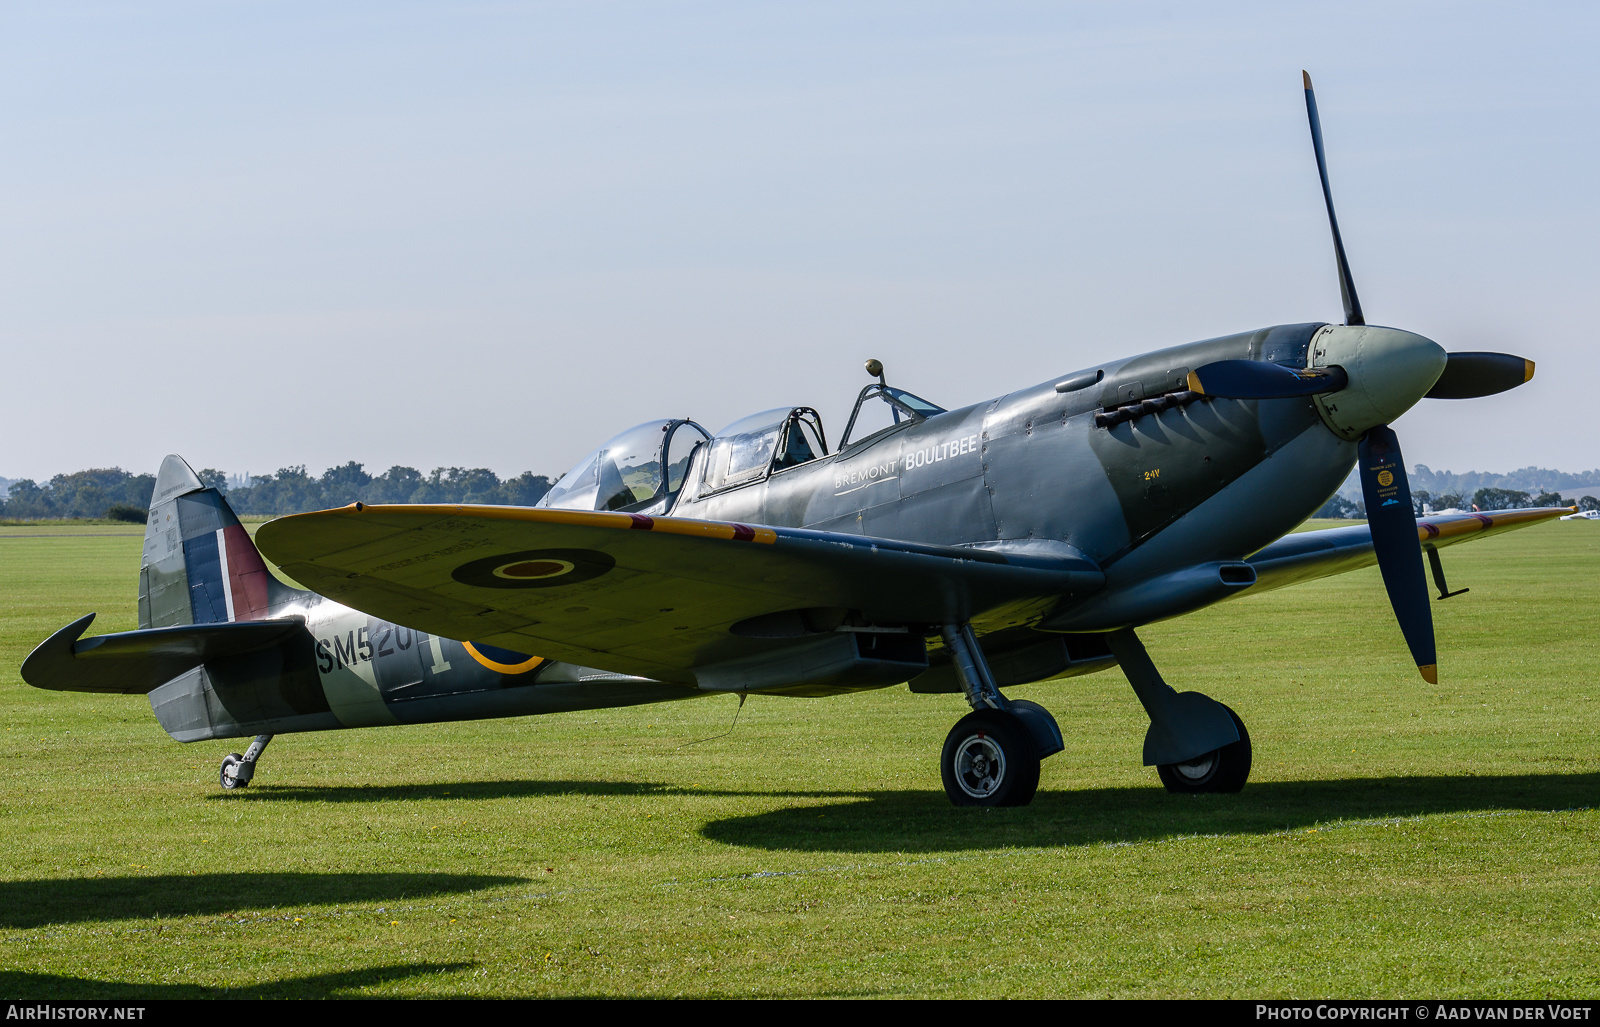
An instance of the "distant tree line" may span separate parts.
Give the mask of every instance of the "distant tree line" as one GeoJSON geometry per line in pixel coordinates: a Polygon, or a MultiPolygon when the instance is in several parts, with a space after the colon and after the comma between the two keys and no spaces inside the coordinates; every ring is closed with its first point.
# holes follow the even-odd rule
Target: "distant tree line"
{"type": "MultiPolygon", "coordinates": [[[[1527,492],[1531,500],[1541,494],[1579,496],[1595,493],[1600,485],[1600,467],[1586,472],[1571,473],[1531,466],[1506,473],[1433,471],[1427,464],[1414,464],[1408,478],[1410,488],[1414,495],[1424,491],[1435,497],[1446,498],[1452,496],[1465,499],[1466,503],[1444,504],[1436,500],[1432,504],[1438,509],[1450,504],[1468,508],[1480,490],[1493,501],[1495,490],[1511,493],[1527,492]]],[[[1358,476],[1353,472],[1338,492],[1348,501],[1357,501],[1362,496],[1358,476]]]]}
{"type": "MultiPolygon", "coordinates": [[[[318,477],[310,476],[303,465],[281,469],[275,474],[252,477],[250,485],[227,492],[230,504],[240,513],[280,515],[347,505],[358,501],[370,504],[437,503],[532,506],[552,487],[548,477],[527,472],[504,481],[487,468],[437,468],[425,475],[414,468],[396,465],[377,477],[366,473],[361,463],[352,461],[326,470],[318,477]]],[[[207,479],[207,472],[199,472],[208,485],[226,485],[226,477],[214,471],[215,479],[207,479]]]]}
{"type": "Polygon", "coordinates": [[[1571,473],[1531,466],[1502,474],[1487,472],[1469,472],[1458,474],[1448,471],[1434,471],[1425,464],[1415,464],[1408,479],[1413,492],[1424,490],[1436,495],[1473,497],[1481,490],[1525,491],[1535,496],[1542,492],[1550,493],[1579,491],[1600,482],[1600,468],[1584,472],[1571,473]]]}
{"type": "Polygon", "coordinates": [[[105,518],[115,509],[122,515],[116,518],[144,522],[155,481],[154,474],[133,475],[119,468],[102,468],[57,475],[42,485],[30,479],[20,479],[10,482],[6,497],[0,504],[0,518],[23,520],[50,518],[105,518]]]}
{"type": "MultiPolygon", "coordinates": [[[[1527,491],[1482,487],[1466,498],[1457,493],[1434,494],[1425,489],[1414,489],[1411,494],[1414,516],[1423,516],[1427,507],[1436,510],[1455,509],[1484,511],[1546,507],[1577,507],[1581,510],[1600,510],[1600,499],[1588,494],[1576,499],[1565,498],[1557,492],[1542,491],[1535,495],[1527,491]]],[[[1366,515],[1364,504],[1360,499],[1348,500],[1336,494],[1312,516],[1325,518],[1364,519],[1366,515]]]]}
{"type": "MultiPolygon", "coordinates": [[[[425,475],[413,468],[396,465],[377,477],[367,473],[361,463],[350,461],[311,477],[303,465],[280,469],[276,474],[252,476],[247,486],[229,489],[228,475],[211,467],[197,472],[204,483],[225,493],[237,513],[279,515],[331,508],[359,501],[372,504],[439,503],[533,506],[553,485],[547,477],[529,472],[503,480],[486,468],[440,467],[425,475]]],[[[42,485],[30,479],[11,480],[7,496],[0,500],[0,518],[14,520],[66,518],[109,518],[143,523],[155,480],[152,474],[132,474],[120,468],[101,468],[54,476],[42,485]]],[[[1421,517],[1425,504],[1436,510],[1452,508],[1490,510],[1577,505],[1581,510],[1600,510],[1600,499],[1588,494],[1575,500],[1545,489],[1539,492],[1484,486],[1467,495],[1457,492],[1437,493],[1417,486],[1417,476],[1412,477],[1414,513],[1421,517]]],[[[1317,517],[1365,519],[1362,499],[1335,495],[1313,515],[1317,517]]]]}
{"type": "Polygon", "coordinates": [[[1600,507],[1600,501],[1591,496],[1578,500],[1563,497],[1559,492],[1541,490],[1536,494],[1521,490],[1486,487],[1481,487],[1468,496],[1455,493],[1433,494],[1426,490],[1412,491],[1413,505],[1420,514],[1425,504],[1436,510],[1455,508],[1484,511],[1544,507],[1556,507],[1580,505],[1586,502],[1592,506],[1582,508],[1600,507]]]}
{"type": "MultiPolygon", "coordinates": [[[[226,473],[209,468],[196,472],[204,483],[225,493],[237,513],[279,515],[331,508],[359,501],[372,504],[397,503],[455,503],[532,506],[552,487],[548,477],[527,472],[504,481],[487,468],[437,468],[427,475],[411,467],[395,466],[377,477],[366,473],[361,463],[352,461],[311,477],[303,465],[280,469],[277,473],[252,477],[248,486],[229,490],[226,473]]],[[[42,485],[30,479],[14,480],[0,506],[0,518],[18,520],[57,518],[108,518],[143,523],[156,480],[153,474],[132,474],[118,467],[57,475],[42,485]]]]}

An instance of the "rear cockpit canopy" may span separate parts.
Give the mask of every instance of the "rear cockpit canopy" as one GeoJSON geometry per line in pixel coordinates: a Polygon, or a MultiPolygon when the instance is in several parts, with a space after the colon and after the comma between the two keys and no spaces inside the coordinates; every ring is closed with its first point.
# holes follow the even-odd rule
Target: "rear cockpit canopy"
{"type": "Polygon", "coordinates": [[[827,455],[827,447],[820,416],[810,407],[783,407],[752,414],[725,427],[709,444],[699,494],[704,495],[764,478],[770,473],[798,465],[827,455]]]}
{"type": "Polygon", "coordinates": [[[560,478],[536,506],[555,509],[635,511],[670,498],[681,490],[694,450],[709,439],[709,434],[695,422],[684,419],[650,421],[625,431],[592,452],[560,478]]]}

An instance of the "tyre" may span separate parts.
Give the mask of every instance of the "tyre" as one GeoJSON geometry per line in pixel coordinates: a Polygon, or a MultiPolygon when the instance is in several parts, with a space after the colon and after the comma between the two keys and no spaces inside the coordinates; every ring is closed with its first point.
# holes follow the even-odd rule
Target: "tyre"
{"type": "Polygon", "coordinates": [[[946,738],[941,758],[942,778],[947,795],[954,805],[992,807],[1026,805],[1033,797],[1038,787],[1040,763],[1033,740],[1025,725],[1014,715],[999,710],[980,710],[969,714],[957,723],[946,738]]]}
{"type": "Polygon", "coordinates": [[[1244,787],[1250,771],[1252,759],[1251,742],[1245,725],[1232,709],[1225,706],[1239,733],[1239,740],[1184,763],[1157,766],[1158,774],[1167,791],[1177,793],[1237,793],[1244,787]]]}
{"type": "Polygon", "coordinates": [[[249,786],[247,781],[237,780],[233,775],[233,770],[243,762],[242,754],[234,753],[224,758],[221,765],[220,776],[220,782],[223,788],[230,790],[249,786]]]}

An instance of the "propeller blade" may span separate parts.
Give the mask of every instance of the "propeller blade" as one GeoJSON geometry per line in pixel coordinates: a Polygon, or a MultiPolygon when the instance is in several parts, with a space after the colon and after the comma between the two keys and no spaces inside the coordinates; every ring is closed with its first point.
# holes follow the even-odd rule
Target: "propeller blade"
{"type": "Polygon", "coordinates": [[[1332,200],[1319,117],[1309,73],[1303,71],[1304,90],[1311,133],[1335,249],[1346,325],[1365,325],[1364,318],[1345,254],[1332,200]]]}
{"type": "Polygon", "coordinates": [[[1248,360],[1223,360],[1209,363],[1189,373],[1187,383],[1190,390],[1206,395],[1240,399],[1263,399],[1307,396],[1341,390],[1348,384],[1347,375],[1341,367],[1296,369],[1273,363],[1248,360]]]}
{"type": "Polygon", "coordinates": [[[1396,435],[1386,424],[1368,430],[1359,443],[1359,472],[1374,550],[1390,602],[1417,668],[1428,683],[1437,683],[1435,639],[1421,547],[1402,455],[1396,435]]]}
{"type": "Polygon", "coordinates": [[[1489,352],[1452,352],[1447,354],[1448,361],[1444,371],[1425,398],[1453,399],[1476,398],[1500,393],[1524,384],[1534,376],[1535,363],[1517,355],[1489,352]]]}

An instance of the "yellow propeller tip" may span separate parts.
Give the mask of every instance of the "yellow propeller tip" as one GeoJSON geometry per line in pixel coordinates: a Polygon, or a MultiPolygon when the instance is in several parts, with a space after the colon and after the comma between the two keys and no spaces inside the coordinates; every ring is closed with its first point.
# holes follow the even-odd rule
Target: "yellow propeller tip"
{"type": "Polygon", "coordinates": [[[1187,376],[1187,386],[1189,390],[1203,395],[1205,392],[1196,373],[1191,370],[1187,376]]]}
{"type": "Polygon", "coordinates": [[[1312,89],[1312,84],[1308,73],[1304,69],[1302,72],[1304,87],[1307,91],[1312,89]]]}
{"type": "Polygon", "coordinates": [[[1535,361],[1525,359],[1525,375],[1524,382],[1530,381],[1534,375],[1535,371],[1535,361]]]}
{"type": "Polygon", "coordinates": [[[1431,684],[1438,684],[1436,664],[1430,664],[1428,665],[1418,665],[1418,669],[1425,681],[1431,684]]]}

